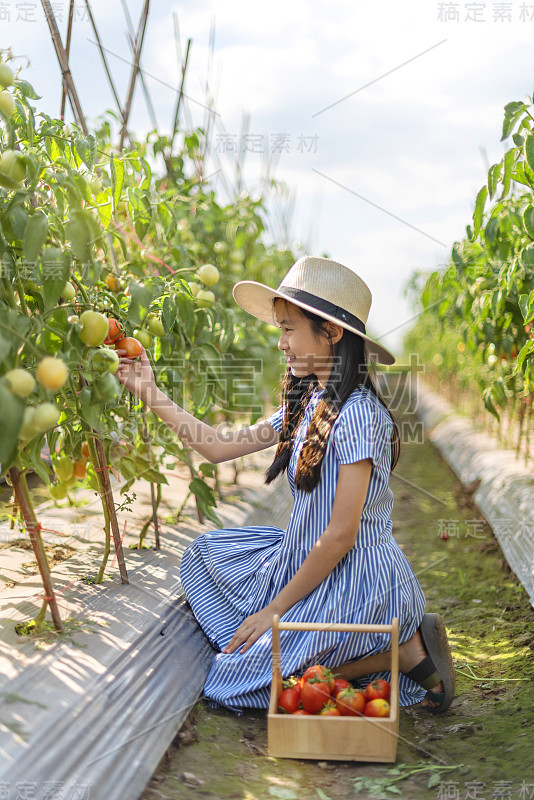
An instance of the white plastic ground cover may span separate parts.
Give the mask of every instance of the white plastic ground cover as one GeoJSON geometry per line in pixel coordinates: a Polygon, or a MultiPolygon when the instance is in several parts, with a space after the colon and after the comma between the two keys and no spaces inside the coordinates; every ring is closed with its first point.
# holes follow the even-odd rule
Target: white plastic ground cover
{"type": "Polygon", "coordinates": [[[463,484],[479,479],[481,483],[472,498],[492,528],[509,565],[529,595],[530,601],[534,606],[534,473],[524,465],[522,455],[518,460],[514,451],[501,448],[496,441],[486,434],[475,430],[470,419],[457,414],[449,403],[422,382],[420,377],[411,379],[411,395],[416,403],[414,410],[423,422],[425,434],[440,451],[463,484]]]}
{"type": "MultiPolygon", "coordinates": [[[[68,562],[62,564],[70,612],[79,619],[96,620],[101,623],[59,641],[44,652],[34,651],[31,642],[19,643],[14,632],[6,634],[0,644],[0,799],[10,800],[137,800],[195,702],[199,698],[214,652],[184,600],[178,577],[179,561],[186,545],[199,533],[214,525],[193,523],[179,530],[162,525],[162,550],[131,551],[127,554],[129,585],[121,585],[119,577],[98,587],[76,582],[70,589],[67,582],[68,562]]],[[[241,490],[241,500],[235,506],[223,505],[217,510],[225,526],[260,524],[268,517],[272,524],[285,525],[292,504],[287,481],[277,480],[268,493],[266,488],[241,490]]],[[[16,611],[24,619],[24,603],[16,611]]],[[[56,592],[63,588],[58,577],[56,592]]]]}

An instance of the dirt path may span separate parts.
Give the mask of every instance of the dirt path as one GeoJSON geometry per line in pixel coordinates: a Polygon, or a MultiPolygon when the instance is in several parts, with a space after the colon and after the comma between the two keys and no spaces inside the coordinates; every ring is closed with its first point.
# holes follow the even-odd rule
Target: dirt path
{"type": "Polygon", "coordinates": [[[246,711],[240,718],[228,711],[211,709],[201,700],[163,759],[143,795],[142,800],[217,798],[301,800],[345,800],[358,794],[374,798],[398,796],[409,798],[478,798],[534,798],[534,762],[531,756],[534,742],[534,612],[525,592],[507,566],[495,537],[455,475],[430,443],[402,444],[400,461],[390,480],[394,495],[394,533],[413,566],[427,598],[427,610],[440,612],[446,621],[458,673],[456,699],[446,715],[434,716],[417,706],[401,710],[400,735],[396,765],[273,759],[266,756],[267,734],[266,711],[246,711]],[[447,529],[448,540],[440,535],[447,529]]]}

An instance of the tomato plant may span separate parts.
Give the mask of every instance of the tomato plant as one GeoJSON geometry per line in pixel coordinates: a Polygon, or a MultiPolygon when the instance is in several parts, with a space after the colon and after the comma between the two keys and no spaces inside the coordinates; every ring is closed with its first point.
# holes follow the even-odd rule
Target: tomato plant
{"type": "MultiPolygon", "coordinates": [[[[0,295],[0,475],[13,475],[24,498],[27,528],[32,526],[31,496],[25,491],[25,475],[34,470],[59,500],[65,487],[83,479],[103,499],[105,552],[96,580],[102,581],[111,538],[120,541],[108,473],[112,467],[121,478],[120,493],[124,495],[141,476],[157,489],[156,507],[166,481],[162,467],[182,461],[190,471],[189,493],[196,499],[198,513],[220,523],[215,510],[217,501],[216,464],[194,466],[188,446],[170,436],[158,418],[125,391],[114,375],[117,354],[106,347],[131,348],[138,356],[142,347],[131,334],[142,331],[151,337],[150,357],[162,389],[193,414],[209,424],[255,422],[264,409],[241,397],[232,377],[257,361],[265,366],[256,369],[243,396],[268,399],[280,376],[280,365],[270,357],[277,333],[267,324],[250,325],[250,317],[234,303],[230,288],[246,266],[250,279],[264,279],[266,270],[275,282],[295,260],[291,251],[262,243],[262,198],[253,199],[244,193],[226,205],[218,201],[212,188],[199,185],[193,153],[201,150],[202,130],[184,135],[183,149],[163,165],[162,153],[169,152],[169,139],[153,133],[120,156],[111,146],[111,126],[106,120],[90,134],[36,110],[34,88],[0,65],[0,295]],[[74,466],[72,476],[59,482],[40,454],[47,447],[53,459],[68,458],[74,466]]],[[[47,577],[42,574],[47,596],[54,595],[47,577]]],[[[43,620],[45,602],[35,621],[43,620]]]]}

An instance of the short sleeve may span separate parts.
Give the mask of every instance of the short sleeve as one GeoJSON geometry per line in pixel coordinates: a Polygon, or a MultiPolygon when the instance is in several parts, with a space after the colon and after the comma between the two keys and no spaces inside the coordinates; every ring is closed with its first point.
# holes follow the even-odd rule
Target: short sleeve
{"type": "Polygon", "coordinates": [[[271,425],[280,435],[281,431],[282,433],[285,408],[285,406],[281,406],[276,412],[274,412],[271,416],[266,419],[271,425]]]}
{"type": "Polygon", "coordinates": [[[379,409],[373,402],[364,399],[349,404],[343,407],[336,421],[332,432],[335,452],[338,459],[341,464],[353,463],[370,457],[377,466],[390,442],[393,424],[386,410],[379,409]]]}

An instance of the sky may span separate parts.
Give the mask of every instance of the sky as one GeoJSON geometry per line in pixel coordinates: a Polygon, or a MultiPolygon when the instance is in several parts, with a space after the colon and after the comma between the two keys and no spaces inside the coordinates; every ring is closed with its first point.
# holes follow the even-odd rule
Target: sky
{"type": "MultiPolygon", "coordinates": [[[[211,106],[211,148],[205,171],[226,201],[234,191],[259,192],[269,175],[281,183],[271,194],[269,222],[271,240],[313,255],[325,255],[354,269],[368,285],[373,296],[366,333],[379,339],[403,364],[402,339],[419,310],[404,288],[414,272],[446,267],[453,243],[465,237],[477,193],[486,180],[488,167],[501,159],[509,143],[500,141],[505,103],[524,99],[534,89],[534,4],[529,2],[401,0],[335,0],[328,4],[314,0],[257,2],[242,0],[180,2],[152,0],[141,63],[161,133],[170,131],[187,40],[191,39],[182,122],[187,127],[205,126],[211,106]],[[236,152],[242,148],[244,160],[240,187],[237,181],[236,152]]],[[[52,116],[59,116],[61,85],[58,64],[40,2],[0,1],[0,48],[11,47],[22,72],[43,98],[35,104],[52,116]]],[[[87,118],[93,122],[114,104],[83,1],[76,0],[70,68],[87,118]]],[[[122,104],[127,94],[131,55],[123,0],[94,0],[91,6],[122,104]]],[[[140,86],[136,88],[130,126],[139,137],[153,128],[140,86]]],[[[52,2],[61,35],[65,37],[68,0],[52,2]]],[[[134,27],[138,25],[142,0],[126,0],[134,27]]]]}

